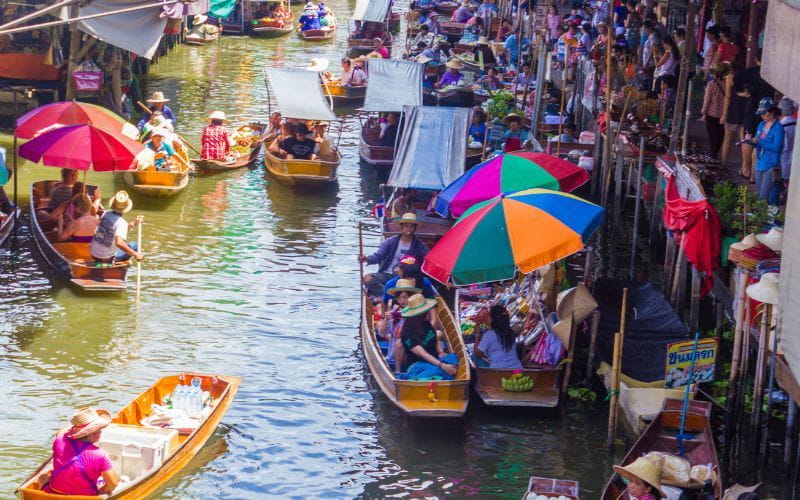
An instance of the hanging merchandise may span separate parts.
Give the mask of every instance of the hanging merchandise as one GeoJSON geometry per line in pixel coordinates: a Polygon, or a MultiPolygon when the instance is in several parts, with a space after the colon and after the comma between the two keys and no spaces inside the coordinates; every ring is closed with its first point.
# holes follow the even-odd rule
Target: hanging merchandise
{"type": "Polygon", "coordinates": [[[90,60],[86,60],[79,64],[72,73],[72,81],[77,92],[97,92],[102,89],[104,74],[102,70],[95,63],[90,60]]]}

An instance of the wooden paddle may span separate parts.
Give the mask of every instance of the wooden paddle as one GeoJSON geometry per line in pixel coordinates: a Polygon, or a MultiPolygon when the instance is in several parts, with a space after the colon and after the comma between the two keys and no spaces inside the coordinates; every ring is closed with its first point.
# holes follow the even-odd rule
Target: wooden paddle
{"type": "MultiPolygon", "coordinates": [[[[136,281],[137,285],[136,292],[136,303],[139,304],[140,302],[141,280],[141,260],[137,260],[137,277],[136,281]]],[[[140,221],[138,228],[137,235],[137,251],[142,254],[142,237],[143,221],[140,221]]]]}
{"type": "MultiPolygon", "coordinates": [[[[201,151],[195,147],[187,140],[183,136],[178,133],[173,131],[173,133],[191,149],[196,153],[202,155],[201,151]]],[[[149,114],[153,113],[145,104],[140,101],[137,101],[137,105],[138,105],[145,111],[149,114]]]]}

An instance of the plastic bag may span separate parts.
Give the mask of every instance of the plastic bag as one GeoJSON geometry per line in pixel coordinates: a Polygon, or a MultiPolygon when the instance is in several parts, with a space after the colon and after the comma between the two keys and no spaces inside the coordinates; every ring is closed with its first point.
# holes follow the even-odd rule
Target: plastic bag
{"type": "Polygon", "coordinates": [[[76,67],[76,68],[71,74],[74,87],[77,92],[97,92],[102,89],[104,74],[100,68],[90,60],[86,60],[76,67]]]}

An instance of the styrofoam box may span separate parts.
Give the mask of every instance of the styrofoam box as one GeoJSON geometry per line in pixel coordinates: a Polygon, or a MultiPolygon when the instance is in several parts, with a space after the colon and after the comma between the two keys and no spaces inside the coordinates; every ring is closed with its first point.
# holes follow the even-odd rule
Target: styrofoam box
{"type": "Polygon", "coordinates": [[[159,467],[168,456],[171,449],[178,445],[178,432],[174,429],[163,429],[115,424],[111,424],[103,430],[100,441],[96,444],[108,454],[115,471],[128,477],[132,480],[153,469],[159,467]]]}

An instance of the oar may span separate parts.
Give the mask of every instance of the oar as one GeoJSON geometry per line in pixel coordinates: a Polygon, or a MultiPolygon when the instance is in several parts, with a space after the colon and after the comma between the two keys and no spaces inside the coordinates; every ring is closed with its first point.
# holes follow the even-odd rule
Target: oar
{"type": "MultiPolygon", "coordinates": [[[[136,302],[138,305],[140,301],[141,279],[141,260],[137,260],[137,277],[136,281],[137,285],[136,292],[136,302]]],[[[142,235],[143,221],[140,221],[137,233],[137,251],[142,254],[142,235]]]]}
{"type": "MultiPolygon", "coordinates": [[[[201,151],[195,147],[187,140],[183,136],[178,133],[173,131],[174,134],[186,144],[191,149],[196,153],[202,155],[201,151]]],[[[137,101],[137,105],[138,105],[145,111],[149,114],[152,114],[152,112],[145,104],[140,101],[137,101]]]]}
{"type": "Polygon", "coordinates": [[[679,434],[675,438],[678,443],[679,451],[679,455],[682,456],[685,454],[685,446],[683,442],[685,440],[692,439],[691,435],[685,433],[685,426],[689,403],[690,391],[694,381],[695,365],[697,352],[700,336],[700,332],[698,331],[695,336],[690,367],[689,380],[685,392],[679,434]]]}
{"type": "MultiPolygon", "coordinates": [[[[363,282],[364,276],[364,262],[360,259],[363,254],[363,246],[362,227],[362,223],[363,222],[359,221],[358,226],[359,250],[359,254],[360,278],[359,285],[363,295],[364,286],[363,282]]],[[[364,302],[362,298],[361,303],[361,316],[363,317],[364,302]]]]}

